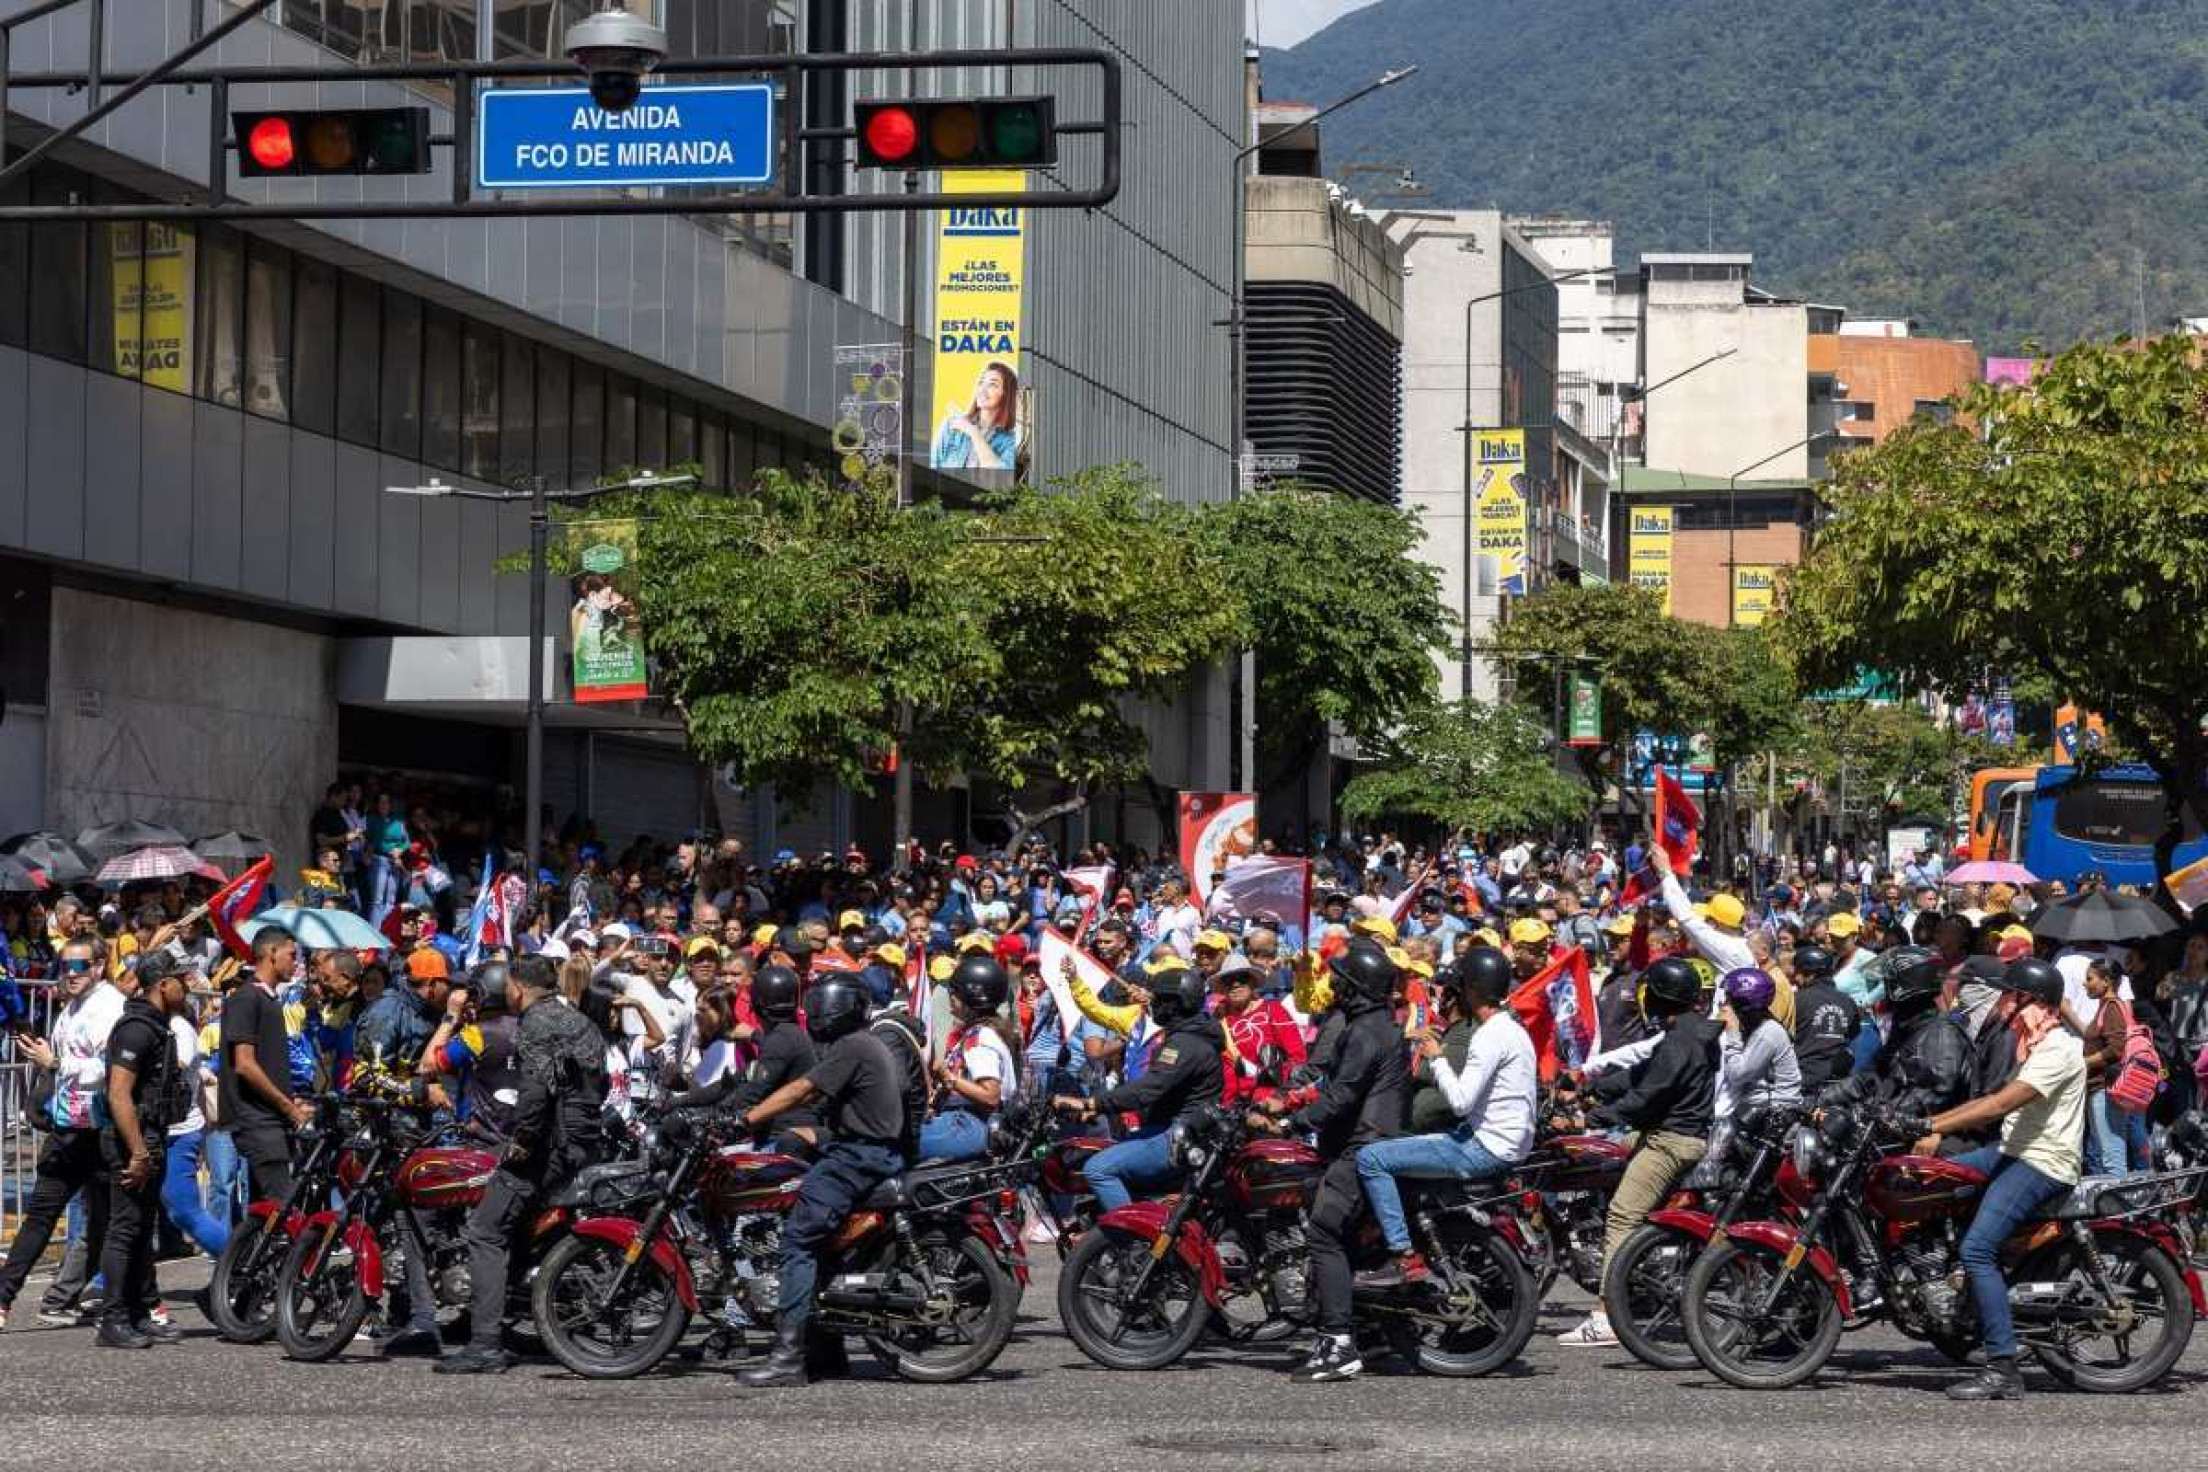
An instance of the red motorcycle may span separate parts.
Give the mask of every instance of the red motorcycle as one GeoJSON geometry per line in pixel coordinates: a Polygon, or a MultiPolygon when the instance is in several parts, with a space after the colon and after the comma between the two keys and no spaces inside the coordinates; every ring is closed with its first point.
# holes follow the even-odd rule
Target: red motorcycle
{"type": "MultiPolygon", "coordinates": [[[[1265,1314],[1248,1332],[1309,1324],[1314,1313],[1306,1289],[1308,1252],[1304,1216],[1325,1165],[1303,1141],[1250,1137],[1241,1111],[1212,1105],[1191,1124],[1174,1126],[1173,1157],[1189,1173],[1180,1194],[1107,1211],[1068,1257],[1058,1285],[1058,1309],[1068,1333],[1091,1360],[1111,1369],[1159,1369],[1184,1357],[1233,1297],[1252,1297],[1265,1314]],[[1243,1244],[1249,1256],[1230,1273],[1228,1240],[1243,1244]]],[[[1415,1241],[1433,1270],[1429,1281],[1356,1293],[1359,1327],[1429,1373],[1464,1376],[1490,1373],[1518,1356],[1534,1332],[1538,1303],[1521,1253],[1520,1194],[1481,1198],[1459,1182],[1401,1181],[1415,1241]]],[[[1352,1255],[1358,1265],[1378,1265],[1389,1255],[1368,1213],[1352,1255]]]]}
{"type": "Polygon", "coordinates": [[[314,1119],[301,1132],[290,1189],[282,1197],[265,1197],[251,1201],[214,1266],[208,1297],[209,1316],[222,1337],[236,1343],[261,1343],[276,1333],[278,1279],[290,1249],[310,1215],[327,1204],[345,1143],[357,1132],[357,1120],[347,1115],[343,1097],[333,1094],[316,1099],[314,1119]]]}
{"type": "MultiPolygon", "coordinates": [[[[1987,1183],[1985,1174],[1952,1160],[1902,1153],[1912,1123],[1872,1110],[1825,1109],[1819,1121],[1794,1131],[1792,1170],[1782,1173],[1777,1190],[1800,1213],[1798,1225],[1775,1221],[1738,1222],[1710,1243],[1687,1274],[1682,1313],[1687,1338],[1701,1364],[1730,1384],[1751,1389],[1787,1388],[1807,1380],[1827,1362],[1845,1326],[1878,1318],[1960,1360],[1979,1338],[1975,1303],[1959,1259],[1960,1242],[1987,1183]],[[1879,1298],[1859,1308],[1856,1292],[1866,1277],[1877,1283],[1879,1298]]],[[[2208,1166],[2117,1180],[2089,1178],[2018,1230],[2004,1248],[2004,1271],[2019,1340],[2057,1380],[2072,1388],[2106,1393],[2139,1390],[2163,1378],[2185,1352],[2196,1314],[2208,1311],[2199,1277],[2185,1262],[2180,1237],[2161,1216],[2198,1191],[2208,1166]]]]}
{"type": "MultiPolygon", "coordinates": [[[[1563,1132],[1538,1139],[1533,1155],[1514,1173],[1513,1181],[1539,1195],[1540,1208],[1528,1221],[1529,1260],[1539,1296],[1545,1297],[1561,1272],[1591,1295],[1602,1292],[1603,1246],[1609,1202],[1631,1157],[1631,1148],[1601,1133],[1563,1132]]],[[[1548,1120],[1551,1112],[1544,1107],[1539,1117],[1548,1120]]]]}

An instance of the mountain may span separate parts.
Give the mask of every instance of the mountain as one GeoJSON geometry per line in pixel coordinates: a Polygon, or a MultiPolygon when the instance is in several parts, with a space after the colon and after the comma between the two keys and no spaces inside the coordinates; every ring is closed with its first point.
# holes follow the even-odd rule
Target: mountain
{"type": "Polygon", "coordinates": [[[2208,313],[2208,0],[1849,0],[1382,0],[1263,60],[1266,96],[1326,104],[1389,68],[1416,61],[1419,74],[1326,120],[1324,150],[1330,170],[1354,162],[1410,163],[1440,205],[1593,216],[1615,223],[1621,264],[1645,250],[1752,250],[1763,287],[1845,305],[1856,316],[1913,316],[1927,332],[1972,338],[1989,354],[2167,325],[2171,316],[2208,313]]]}

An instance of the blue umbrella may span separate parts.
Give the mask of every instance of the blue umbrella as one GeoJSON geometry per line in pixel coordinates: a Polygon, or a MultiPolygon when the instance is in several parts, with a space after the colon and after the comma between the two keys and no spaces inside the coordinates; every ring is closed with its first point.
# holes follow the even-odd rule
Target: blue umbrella
{"type": "Polygon", "coordinates": [[[295,905],[278,905],[241,923],[238,927],[239,935],[248,942],[259,929],[272,926],[280,929],[309,949],[390,950],[391,944],[387,937],[354,912],[335,909],[305,908],[295,905]]]}

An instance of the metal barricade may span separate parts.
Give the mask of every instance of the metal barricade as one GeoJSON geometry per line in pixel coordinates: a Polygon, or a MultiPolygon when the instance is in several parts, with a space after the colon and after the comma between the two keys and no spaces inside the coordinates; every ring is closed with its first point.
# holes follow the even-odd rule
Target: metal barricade
{"type": "MultiPolygon", "coordinates": [[[[43,1135],[33,1124],[29,1108],[36,1072],[30,1059],[22,1053],[12,1034],[0,1035],[0,1247],[10,1242],[32,1188],[43,1135]]],[[[41,1038],[50,1033],[58,989],[53,980],[18,980],[28,1013],[22,1026],[41,1038]]]]}

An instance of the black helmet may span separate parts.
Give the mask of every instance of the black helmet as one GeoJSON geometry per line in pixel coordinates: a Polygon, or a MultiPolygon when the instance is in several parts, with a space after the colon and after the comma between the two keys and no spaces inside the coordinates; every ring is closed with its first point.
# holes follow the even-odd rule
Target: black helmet
{"type": "Polygon", "coordinates": [[[1806,985],[1829,978],[1835,970],[1836,960],[1830,951],[1819,945],[1806,944],[1795,947],[1792,957],[1792,967],[1798,984],[1806,985]]]}
{"type": "Polygon", "coordinates": [[[792,1021],[797,1013],[802,986],[801,980],[792,968],[779,965],[769,965],[759,970],[752,981],[751,994],[753,1008],[760,1017],[770,1022],[778,1023],[792,1021]]]}
{"type": "Polygon", "coordinates": [[[1474,1003],[1490,1006],[1500,1006],[1517,983],[1511,959],[1495,947],[1475,946],[1453,967],[1455,987],[1474,1003]]]}
{"type": "Polygon", "coordinates": [[[805,996],[806,1029],[812,1040],[821,1043],[829,1043],[858,1030],[866,1022],[869,1002],[865,991],[852,977],[839,973],[831,973],[816,980],[805,996]]]}
{"type": "Polygon", "coordinates": [[[1386,1002],[1392,999],[1398,975],[1396,966],[1379,945],[1366,941],[1353,941],[1330,962],[1330,969],[1337,980],[1337,993],[1348,993],[1369,1001],[1386,1002]]]}
{"type": "Polygon", "coordinates": [[[947,986],[953,998],[962,1003],[970,1015],[978,1018],[994,1014],[1002,1008],[1009,993],[1009,981],[1003,966],[989,954],[973,952],[961,959],[948,979],[947,986]]]}
{"type": "Polygon", "coordinates": [[[478,966],[466,977],[466,985],[479,999],[490,996],[502,996],[508,981],[508,964],[502,961],[489,961],[478,966]]]}
{"type": "Polygon", "coordinates": [[[1899,946],[1880,954],[1865,970],[1866,981],[1883,985],[1887,1002],[1892,1009],[1910,1010],[1935,998],[1944,984],[1945,972],[1937,953],[1924,946],[1899,946]]]}
{"type": "Polygon", "coordinates": [[[1654,962],[1642,975],[1639,982],[1642,1009],[1668,1016],[1697,1006],[1701,996],[1702,984],[1700,973],[1686,960],[1672,955],[1654,962]]]}
{"type": "Polygon", "coordinates": [[[1169,1026],[1201,1013],[1208,997],[1209,983],[1205,977],[1191,968],[1178,967],[1145,980],[1151,995],[1151,1018],[1161,1026],[1169,1026]]]}
{"type": "Polygon", "coordinates": [[[2019,993],[2049,1006],[2059,1006],[2064,998],[2065,984],[2060,972],[2051,963],[2035,958],[2024,958],[2010,964],[2000,983],[2005,990],[2019,993]]]}

